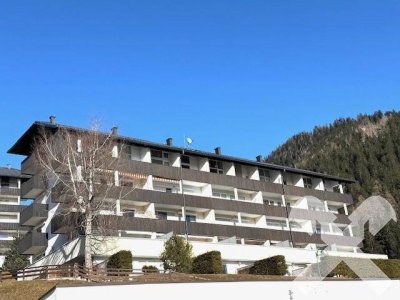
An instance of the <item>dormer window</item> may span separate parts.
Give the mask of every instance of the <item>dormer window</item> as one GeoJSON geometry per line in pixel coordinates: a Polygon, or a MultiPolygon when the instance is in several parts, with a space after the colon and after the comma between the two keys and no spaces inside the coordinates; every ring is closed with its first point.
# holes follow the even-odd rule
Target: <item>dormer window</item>
{"type": "Polygon", "coordinates": [[[268,182],[272,182],[271,181],[270,171],[266,169],[261,169],[260,167],[259,172],[260,181],[268,182]]]}
{"type": "Polygon", "coordinates": [[[151,157],[152,163],[161,165],[168,166],[170,165],[169,156],[169,154],[170,153],[159,150],[151,150],[151,157]]]}
{"type": "Polygon", "coordinates": [[[211,160],[209,162],[210,168],[210,172],[220,174],[224,174],[223,163],[221,161],[211,160]]]}

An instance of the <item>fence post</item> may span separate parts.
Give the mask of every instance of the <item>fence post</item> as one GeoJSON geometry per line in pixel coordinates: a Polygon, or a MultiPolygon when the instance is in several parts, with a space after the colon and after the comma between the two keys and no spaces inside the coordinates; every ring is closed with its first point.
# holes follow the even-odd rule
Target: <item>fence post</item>
{"type": "Polygon", "coordinates": [[[73,268],[73,276],[75,280],[78,276],[77,275],[77,263],[74,263],[73,268]]]}

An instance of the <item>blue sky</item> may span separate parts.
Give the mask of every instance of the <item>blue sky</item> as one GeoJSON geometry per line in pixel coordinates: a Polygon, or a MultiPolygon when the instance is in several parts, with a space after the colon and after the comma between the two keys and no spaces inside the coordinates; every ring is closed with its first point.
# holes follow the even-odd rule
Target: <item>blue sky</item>
{"type": "Polygon", "coordinates": [[[184,134],[193,136],[195,148],[212,151],[216,146],[222,146],[222,153],[252,158],[259,154],[267,154],[293,134],[330,122],[339,117],[355,116],[359,113],[371,113],[377,110],[400,110],[400,1],[337,0],[331,1],[232,1],[167,1],[80,1],[68,0],[29,1],[5,0],[0,3],[0,112],[2,127],[0,135],[0,165],[11,164],[17,167],[21,158],[5,154],[7,150],[34,120],[47,120],[50,114],[57,115],[57,122],[86,127],[94,117],[102,119],[104,128],[108,129],[115,125],[119,126],[121,134],[162,142],[168,137],[173,137],[176,144],[182,144],[184,134]]]}

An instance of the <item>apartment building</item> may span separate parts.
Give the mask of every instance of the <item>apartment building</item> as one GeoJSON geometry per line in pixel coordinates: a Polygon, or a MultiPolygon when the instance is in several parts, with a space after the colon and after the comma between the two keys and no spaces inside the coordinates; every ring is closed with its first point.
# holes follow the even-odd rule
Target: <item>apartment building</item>
{"type": "Polygon", "coordinates": [[[20,212],[23,208],[20,202],[20,193],[21,181],[25,180],[27,176],[21,175],[20,171],[7,166],[8,167],[0,167],[0,267],[3,265],[6,252],[8,251],[13,240],[17,236],[23,235],[26,231],[26,229],[20,226],[20,212]]]}
{"type": "MultiPolygon", "coordinates": [[[[191,244],[195,255],[214,250],[220,250],[226,272],[233,273],[257,260],[279,254],[284,254],[292,272],[316,261],[316,249],[325,249],[326,255],[354,257],[387,258],[381,255],[363,254],[359,249],[361,239],[354,236],[349,217],[348,206],[354,204],[351,195],[345,193],[345,185],[354,182],[345,178],[262,162],[261,157],[251,160],[223,155],[220,146],[213,153],[173,146],[172,138],[162,144],[120,136],[114,128],[115,154],[124,160],[115,175],[115,181],[110,188],[111,194],[110,199],[118,204],[112,214],[124,220],[115,237],[97,247],[94,259],[99,263],[111,254],[119,250],[132,250],[134,258],[133,268],[139,268],[149,264],[161,267],[159,257],[165,240],[173,233],[187,237],[191,244]],[[126,187],[135,187],[134,191],[120,199],[120,190],[126,187]],[[118,143],[129,145],[118,153],[118,143]]],[[[54,133],[60,128],[83,132],[88,130],[57,124],[53,117],[50,122],[34,122],[8,152],[26,157],[21,166],[21,173],[32,177],[21,185],[21,197],[35,201],[21,213],[20,224],[32,228],[21,242],[20,248],[24,254],[31,255],[34,265],[61,264],[82,259],[82,238],[71,232],[71,227],[56,214],[66,195],[57,191],[60,186],[46,187],[42,179],[42,173],[31,150],[33,142],[42,128],[54,133]]]]}

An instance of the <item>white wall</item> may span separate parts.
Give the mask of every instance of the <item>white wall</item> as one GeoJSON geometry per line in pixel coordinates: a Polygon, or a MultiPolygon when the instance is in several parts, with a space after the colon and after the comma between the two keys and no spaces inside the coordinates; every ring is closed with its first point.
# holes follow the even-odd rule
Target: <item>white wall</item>
{"type": "Polygon", "coordinates": [[[388,299],[397,299],[400,292],[400,281],[396,280],[391,281],[381,280],[373,280],[369,281],[272,281],[228,282],[209,282],[187,283],[149,284],[115,285],[106,285],[75,287],[58,287],[51,293],[42,298],[51,300],[88,299],[131,299],[135,296],[144,296],[150,299],[168,299],[172,298],[176,300],[197,299],[203,300],[207,298],[222,297],[232,300],[241,300],[246,299],[254,295],[260,295],[263,299],[286,300],[290,299],[301,300],[314,300],[361,299],[365,300],[388,299]]]}

